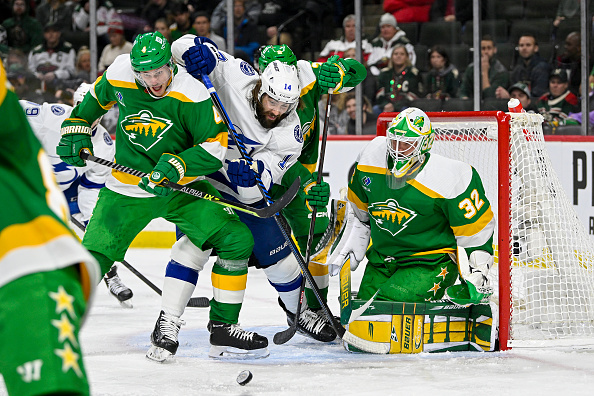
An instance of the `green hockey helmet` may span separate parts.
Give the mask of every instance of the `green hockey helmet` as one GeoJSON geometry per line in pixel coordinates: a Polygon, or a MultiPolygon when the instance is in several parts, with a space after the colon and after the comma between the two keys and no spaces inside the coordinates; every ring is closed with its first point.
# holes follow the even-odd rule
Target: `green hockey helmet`
{"type": "Polygon", "coordinates": [[[389,171],[395,178],[401,178],[414,172],[420,166],[414,166],[422,164],[425,158],[425,154],[429,152],[433,144],[435,136],[429,119],[423,111],[417,108],[412,107],[404,110],[389,124],[386,132],[387,154],[387,158],[389,171]]]}
{"type": "Polygon", "coordinates": [[[297,62],[297,58],[291,49],[287,45],[283,44],[281,45],[270,45],[266,46],[261,50],[260,55],[258,59],[258,67],[260,74],[264,71],[267,65],[273,61],[277,60],[281,62],[289,65],[296,66],[297,62]]]}
{"type": "Polygon", "coordinates": [[[159,32],[152,32],[138,35],[134,42],[130,55],[131,62],[133,70],[136,72],[148,71],[157,69],[167,64],[171,63],[172,54],[170,45],[166,38],[159,32]]]}

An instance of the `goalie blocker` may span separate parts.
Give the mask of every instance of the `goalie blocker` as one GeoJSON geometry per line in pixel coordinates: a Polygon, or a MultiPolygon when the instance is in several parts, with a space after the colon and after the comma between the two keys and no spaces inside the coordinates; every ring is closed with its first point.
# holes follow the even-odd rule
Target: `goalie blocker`
{"type": "MultiPolygon", "coordinates": [[[[363,339],[384,344],[390,344],[389,354],[406,353],[461,351],[492,351],[497,350],[497,307],[494,303],[472,305],[468,307],[463,307],[445,302],[412,303],[381,301],[375,301],[357,318],[348,325],[348,331],[363,339]]],[[[364,305],[367,301],[354,298],[351,303],[354,310],[364,305]]],[[[352,352],[364,352],[344,342],[345,349],[352,352]]]]}

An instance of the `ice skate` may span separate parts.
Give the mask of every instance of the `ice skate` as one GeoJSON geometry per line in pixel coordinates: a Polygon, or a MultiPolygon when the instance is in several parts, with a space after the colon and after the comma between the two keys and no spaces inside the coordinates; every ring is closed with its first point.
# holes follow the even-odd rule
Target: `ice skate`
{"type": "Polygon", "coordinates": [[[131,289],[124,285],[121,279],[117,273],[117,266],[114,264],[104,277],[104,280],[111,295],[115,297],[118,301],[122,307],[129,308],[133,308],[131,300],[133,293],[131,289]]]}
{"type": "Polygon", "coordinates": [[[209,356],[213,358],[253,359],[264,358],[269,355],[267,338],[256,333],[243,330],[238,324],[231,324],[215,321],[210,321],[208,327],[210,334],[210,341],[211,347],[209,351],[209,356]]]}
{"type": "MultiPolygon", "coordinates": [[[[320,315],[308,308],[300,314],[297,329],[298,332],[315,340],[323,342],[332,342],[336,337],[336,333],[329,323],[325,315],[320,315]]],[[[294,322],[295,315],[286,309],[281,299],[279,298],[279,303],[287,315],[287,323],[291,326],[294,322]]]]}
{"type": "Polygon", "coordinates": [[[151,334],[150,339],[152,344],[145,357],[158,362],[162,362],[168,359],[175,354],[179,346],[178,337],[180,327],[186,323],[178,317],[164,313],[164,311],[161,311],[156,323],[154,330],[151,334]]]}

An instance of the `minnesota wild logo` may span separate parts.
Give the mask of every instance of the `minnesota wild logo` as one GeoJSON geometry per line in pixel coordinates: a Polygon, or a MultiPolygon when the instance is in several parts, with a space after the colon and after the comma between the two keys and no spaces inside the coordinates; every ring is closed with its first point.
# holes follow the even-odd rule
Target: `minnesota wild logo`
{"type": "Polygon", "coordinates": [[[121,125],[122,129],[132,143],[145,149],[145,151],[149,151],[157,142],[161,140],[163,135],[173,124],[170,120],[158,117],[154,117],[150,111],[146,110],[142,110],[137,114],[127,116],[122,120],[121,125]]]}
{"type": "Polygon", "coordinates": [[[417,126],[420,130],[424,125],[424,117],[420,116],[417,116],[413,122],[413,125],[417,126]]]}
{"type": "Polygon", "coordinates": [[[368,207],[368,211],[376,223],[378,227],[388,232],[393,236],[394,236],[403,230],[411,220],[415,218],[417,213],[409,209],[401,207],[395,199],[388,199],[387,201],[374,203],[368,207]]]}

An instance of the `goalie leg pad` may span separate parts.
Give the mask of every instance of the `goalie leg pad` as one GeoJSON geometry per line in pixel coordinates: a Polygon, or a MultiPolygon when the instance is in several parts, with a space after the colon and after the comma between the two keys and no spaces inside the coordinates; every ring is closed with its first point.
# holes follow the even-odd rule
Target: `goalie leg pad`
{"type": "MultiPolygon", "coordinates": [[[[363,339],[389,345],[389,354],[402,353],[437,352],[456,351],[491,351],[495,350],[497,334],[497,307],[493,304],[482,304],[469,307],[462,307],[445,303],[411,303],[376,301],[361,316],[348,325],[349,332],[363,339]]],[[[345,343],[345,349],[352,352],[363,352],[356,348],[345,343]]],[[[356,299],[352,301],[355,308],[363,305],[366,301],[356,299]]]]}

